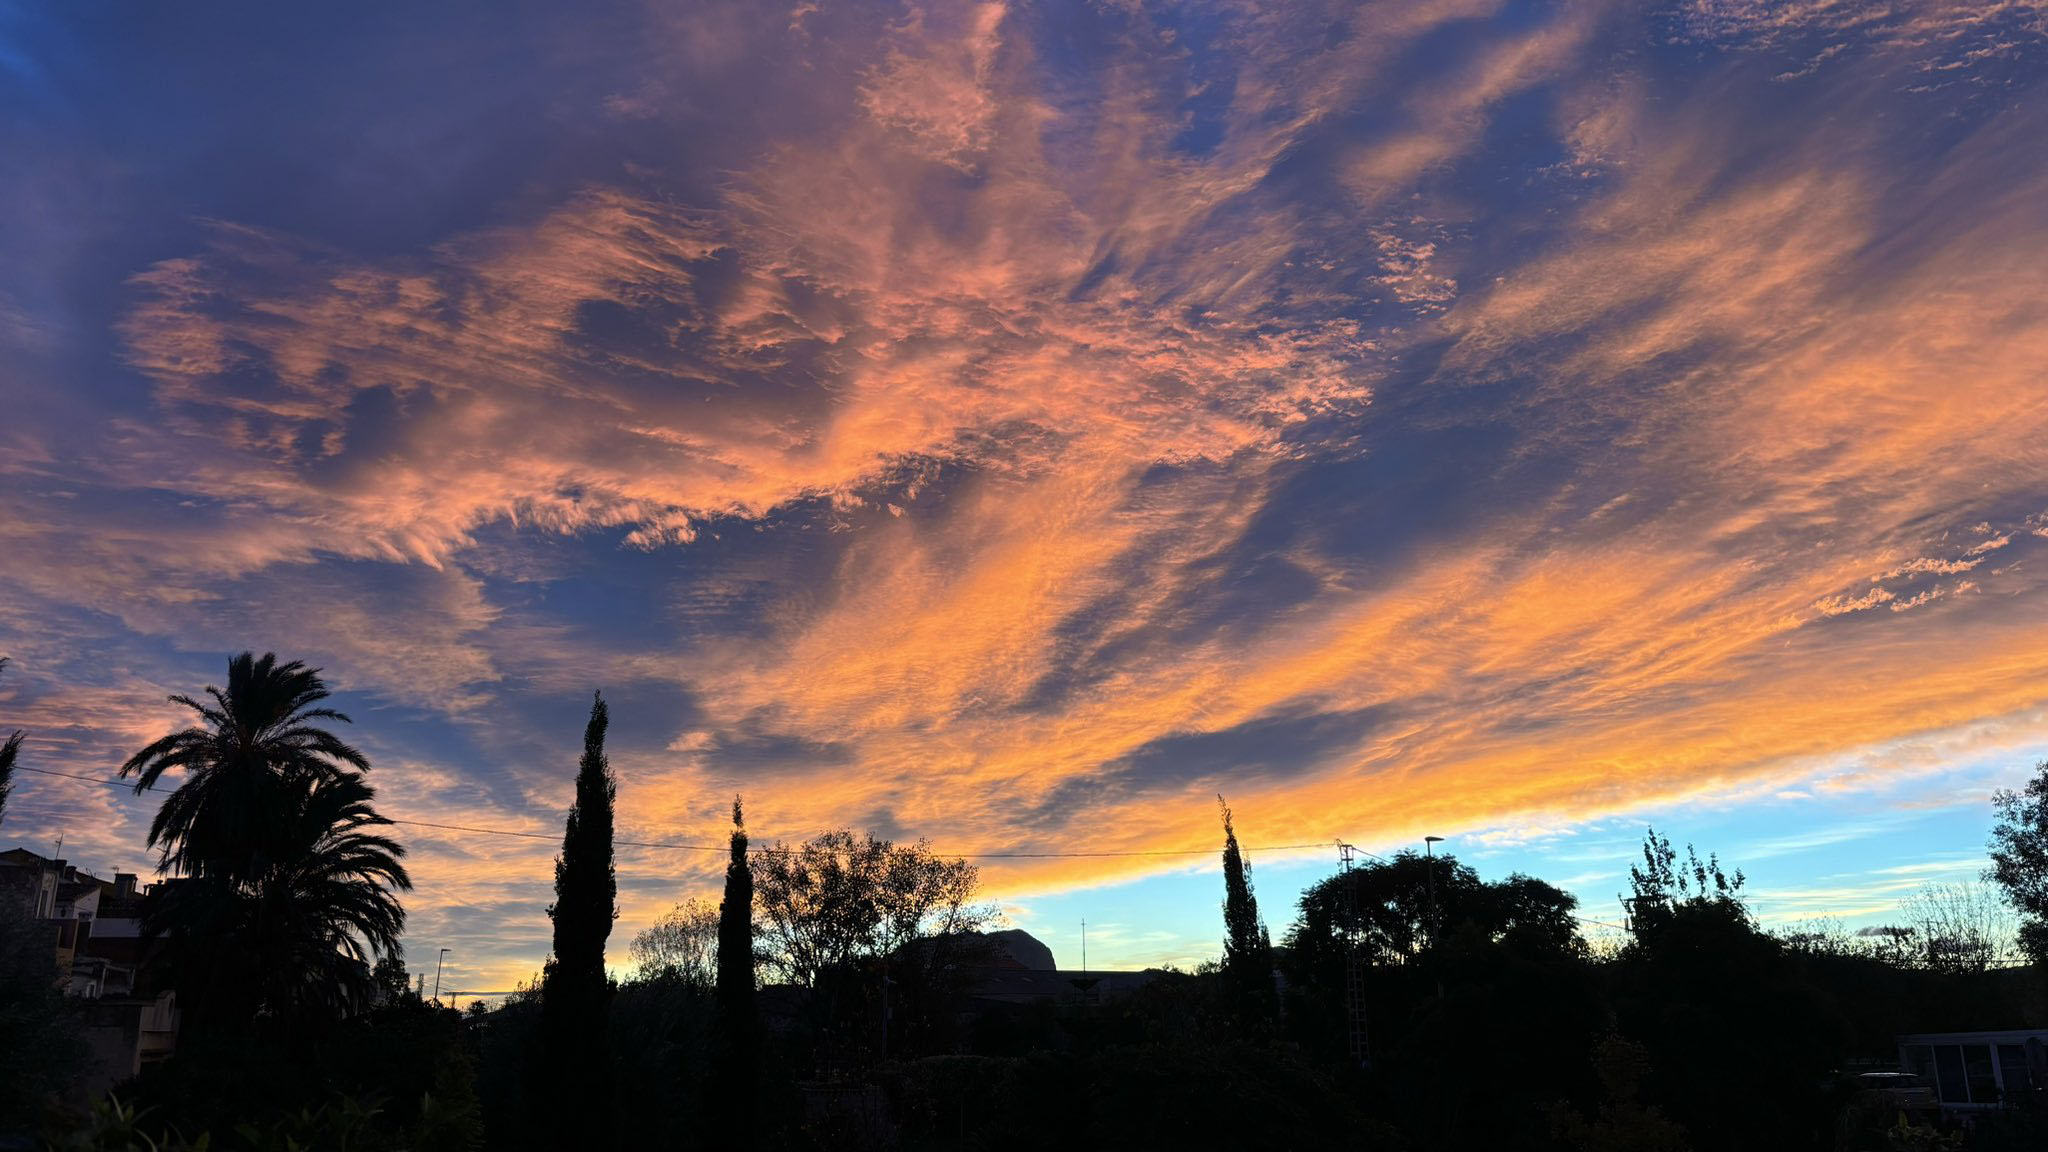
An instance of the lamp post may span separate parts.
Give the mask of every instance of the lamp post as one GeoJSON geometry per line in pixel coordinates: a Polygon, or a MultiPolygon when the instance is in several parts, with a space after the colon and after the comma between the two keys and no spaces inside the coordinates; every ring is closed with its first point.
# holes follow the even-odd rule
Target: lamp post
{"type": "MultiPolygon", "coordinates": [[[[1430,835],[1424,837],[1426,862],[1426,873],[1430,919],[1430,937],[1429,946],[1433,968],[1437,967],[1434,959],[1440,933],[1440,921],[1434,883],[1433,844],[1442,841],[1442,837],[1430,835]]],[[[1436,980],[1439,1001],[1443,998],[1440,968],[1436,980]]]]}
{"type": "Polygon", "coordinates": [[[1443,841],[1442,837],[1430,835],[1424,837],[1426,860],[1426,871],[1430,916],[1430,945],[1433,950],[1437,943],[1437,937],[1440,927],[1434,884],[1433,844],[1443,841]]]}
{"type": "Polygon", "coordinates": [[[437,966],[435,982],[435,993],[434,998],[438,1007],[440,1005],[442,965],[446,956],[452,949],[444,947],[439,950],[437,958],[437,966]]]}

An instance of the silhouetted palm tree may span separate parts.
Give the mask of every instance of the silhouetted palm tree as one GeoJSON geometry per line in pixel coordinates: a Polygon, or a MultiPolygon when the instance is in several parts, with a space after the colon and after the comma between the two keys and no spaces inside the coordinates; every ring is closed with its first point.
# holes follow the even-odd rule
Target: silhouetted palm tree
{"type": "Polygon", "coordinates": [[[282,1018],[343,1012],[363,1005],[372,993],[372,967],[377,956],[395,954],[405,915],[396,894],[412,885],[400,861],[404,847],[376,830],[392,823],[370,807],[375,791],[354,772],[336,778],[305,781],[283,792],[288,806],[271,814],[277,825],[276,854],[261,874],[242,879],[207,874],[175,880],[160,888],[145,912],[145,930],[169,941],[181,984],[205,1014],[217,1020],[245,1020],[260,1015],[282,1018]]]}
{"type": "Polygon", "coordinates": [[[148,846],[162,850],[162,868],[190,877],[216,876],[240,880],[263,874],[281,846],[272,842],[281,831],[275,818],[306,781],[335,780],[370,766],[364,756],[318,723],[324,721],[350,722],[344,714],[317,705],[330,695],[317,672],[296,661],[279,665],[274,655],[245,652],[229,661],[228,688],[207,687],[208,704],[180,694],[169,698],[196,711],[204,723],[167,735],[134,755],[120,769],[121,776],[136,775],[135,791],[151,789],[170,768],[184,769],[186,777],[160,807],[149,832],[148,846]]]}
{"type": "Polygon", "coordinates": [[[397,952],[405,915],[395,893],[412,887],[400,860],[405,848],[376,830],[392,823],[371,808],[374,790],[352,773],[342,779],[313,784],[293,823],[292,842],[305,848],[283,860],[258,888],[263,924],[285,928],[276,937],[285,950],[278,958],[280,970],[296,970],[322,989],[347,987],[351,1000],[370,992],[369,973],[377,957],[397,952]]]}
{"type": "Polygon", "coordinates": [[[395,893],[410,888],[400,845],[377,830],[392,823],[374,812],[366,758],[319,723],[348,718],[319,704],[329,695],[316,669],[246,652],[230,661],[227,689],[208,687],[206,703],[180,695],[171,699],[192,708],[204,722],[153,742],[123,765],[122,776],[135,775],[137,792],[152,787],[171,768],[183,769],[186,777],[161,804],[148,838],[175,879],[158,888],[145,908],[146,931],[168,943],[181,994],[208,1024],[236,1027],[262,1015],[282,1018],[352,1008],[370,994],[373,959],[396,950],[404,915],[395,893]]]}

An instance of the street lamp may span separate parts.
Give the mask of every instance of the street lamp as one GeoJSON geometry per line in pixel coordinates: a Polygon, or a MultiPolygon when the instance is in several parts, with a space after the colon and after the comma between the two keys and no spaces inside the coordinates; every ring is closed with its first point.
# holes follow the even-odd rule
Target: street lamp
{"type": "Polygon", "coordinates": [[[437,966],[435,984],[435,993],[434,998],[438,1007],[440,1003],[440,994],[442,967],[445,957],[452,949],[444,947],[439,950],[437,958],[437,966]]]}
{"type": "MultiPolygon", "coordinates": [[[[1440,933],[1440,921],[1434,884],[1433,844],[1443,841],[1442,837],[1430,835],[1425,837],[1426,872],[1430,914],[1430,938],[1431,968],[1437,968],[1434,956],[1440,933]]],[[[1444,998],[1440,967],[1436,973],[1437,994],[1439,1002],[1444,998]]]]}
{"type": "Polygon", "coordinates": [[[1433,845],[1443,841],[1442,837],[1430,835],[1424,837],[1426,860],[1426,871],[1431,924],[1431,947],[1435,948],[1440,927],[1434,884],[1433,845]]]}

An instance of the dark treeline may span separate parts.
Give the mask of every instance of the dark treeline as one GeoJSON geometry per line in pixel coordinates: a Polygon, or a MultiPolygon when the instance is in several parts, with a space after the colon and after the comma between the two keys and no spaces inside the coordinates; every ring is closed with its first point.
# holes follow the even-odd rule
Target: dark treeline
{"type": "MultiPolygon", "coordinates": [[[[1964,1133],[1871,1105],[1854,1072],[1896,1066],[1896,1035],[2041,1025],[2048,1008],[2048,764],[2025,790],[1996,797],[1986,888],[1923,892],[1895,925],[1860,931],[1767,931],[1752,913],[1744,874],[1650,830],[1615,907],[1587,910],[1565,891],[1523,874],[1490,881],[1449,853],[1361,857],[1300,894],[1276,935],[1262,913],[1235,811],[1220,806],[1220,961],[1193,971],[1060,972],[1018,961],[1016,934],[999,934],[971,863],[845,830],[794,845],[752,843],[736,797],[720,898],[687,901],[628,943],[630,975],[606,973],[617,902],[612,838],[619,789],[606,760],[607,704],[593,701],[555,873],[552,952],[533,982],[495,1008],[458,1013],[421,994],[399,951],[406,854],[376,810],[369,761],[345,742],[316,669],[245,654],[230,663],[227,686],[186,699],[195,723],[138,751],[121,770],[139,789],[175,778],[148,832],[164,878],[142,902],[155,977],[176,991],[182,1019],[176,1052],[93,1105],[65,1093],[81,1060],[72,1002],[56,991],[47,953],[17,916],[0,925],[0,1145],[68,1149],[782,1149],[1301,1148],[1614,1150],[2048,1148],[2039,1102],[2022,1099],[1964,1133]],[[1590,947],[1587,916],[1619,928],[1590,947]]],[[[0,750],[0,818],[17,744],[0,750]]]]}

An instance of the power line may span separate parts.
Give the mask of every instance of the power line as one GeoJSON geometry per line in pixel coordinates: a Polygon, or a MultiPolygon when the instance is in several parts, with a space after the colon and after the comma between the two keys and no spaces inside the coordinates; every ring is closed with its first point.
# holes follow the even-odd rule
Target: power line
{"type": "MultiPolygon", "coordinates": [[[[1090,858],[1150,858],[1207,856],[1219,851],[1213,848],[1182,849],[1068,851],[1003,851],[941,852],[937,854],[968,859],[1067,859],[1090,858]]],[[[552,841],[559,837],[555,834],[394,818],[388,818],[391,824],[476,834],[552,841]]],[[[680,851],[727,852],[730,846],[623,840],[614,839],[614,846],[680,851]]],[[[120,788],[135,788],[131,782],[19,765],[21,770],[43,775],[120,788]]],[[[1245,851],[1277,852],[1329,848],[1332,840],[1306,843],[1246,847],[1245,851]]],[[[153,785],[142,791],[157,791],[153,785]]],[[[1383,862],[1382,858],[1361,852],[1383,862]]]]}
{"type": "Polygon", "coordinates": [[[133,788],[129,782],[117,779],[109,780],[104,778],[56,771],[17,764],[17,770],[48,776],[58,777],[117,787],[133,788]]]}

